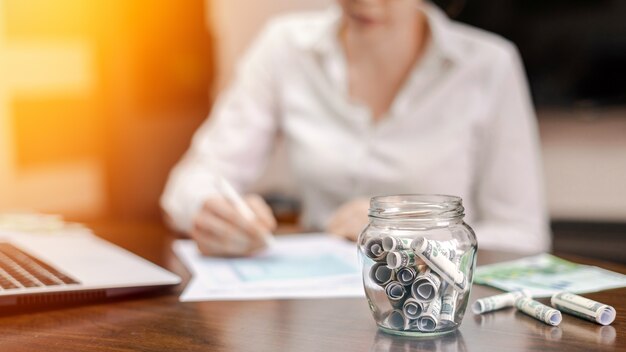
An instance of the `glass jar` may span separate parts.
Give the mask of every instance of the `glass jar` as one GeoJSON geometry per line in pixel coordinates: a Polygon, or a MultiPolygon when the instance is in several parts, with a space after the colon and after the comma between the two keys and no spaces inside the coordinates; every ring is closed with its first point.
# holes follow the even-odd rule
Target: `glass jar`
{"type": "Polygon", "coordinates": [[[447,195],[397,195],[376,197],[370,200],[369,223],[359,236],[358,243],[359,259],[361,263],[364,288],[372,314],[379,328],[388,333],[409,336],[424,336],[440,334],[456,330],[464,315],[469,298],[476,258],[477,242],[473,230],[463,221],[464,211],[461,198],[447,195]]]}

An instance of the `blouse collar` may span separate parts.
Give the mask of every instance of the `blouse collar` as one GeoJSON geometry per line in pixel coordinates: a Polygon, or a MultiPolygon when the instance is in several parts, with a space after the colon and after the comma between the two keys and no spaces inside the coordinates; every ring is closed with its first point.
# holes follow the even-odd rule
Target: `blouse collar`
{"type": "MultiPolygon", "coordinates": [[[[333,52],[337,47],[339,29],[341,22],[342,11],[337,4],[333,4],[326,9],[326,16],[323,16],[321,25],[307,28],[297,32],[293,33],[296,44],[303,49],[310,50],[322,55],[333,52]]],[[[428,1],[423,1],[416,9],[424,12],[428,22],[431,35],[431,45],[447,58],[454,61],[461,59],[463,55],[454,35],[452,32],[454,24],[441,9],[428,1]]]]}

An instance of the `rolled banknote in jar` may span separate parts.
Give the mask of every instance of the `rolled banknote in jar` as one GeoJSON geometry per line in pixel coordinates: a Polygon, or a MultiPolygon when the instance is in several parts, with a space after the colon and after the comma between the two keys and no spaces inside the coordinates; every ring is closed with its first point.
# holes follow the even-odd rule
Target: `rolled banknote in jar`
{"type": "Polygon", "coordinates": [[[396,275],[397,281],[406,286],[412,284],[415,279],[417,275],[417,271],[416,268],[412,267],[404,267],[399,269],[398,268],[396,275]]]}
{"type": "Polygon", "coordinates": [[[515,305],[517,309],[530,316],[538,320],[550,325],[554,326],[558,326],[561,322],[562,318],[561,312],[548,306],[544,305],[539,302],[534,300],[529,297],[523,296],[515,300],[515,305]]]}
{"type": "Polygon", "coordinates": [[[475,314],[480,314],[496,310],[514,306],[517,299],[524,296],[530,297],[530,293],[526,290],[521,290],[519,291],[508,292],[492,296],[482,298],[475,301],[472,305],[472,312],[475,314]]]}
{"type": "Polygon", "coordinates": [[[441,285],[441,280],[438,274],[428,268],[424,271],[419,273],[416,278],[411,287],[411,293],[414,298],[421,301],[429,301],[434,299],[438,295],[439,289],[441,285]]]}
{"type": "Polygon", "coordinates": [[[457,258],[455,248],[450,246],[451,245],[442,245],[443,242],[437,241],[432,241],[433,245],[435,246],[438,251],[440,251],[443,256],[446,257],[456,264],[457,268],[460,260],[460,257],[458,261],[454,258],[457,258]]]}
{"type": "Polygon", "coordinates": [[[387,236],[382,238],[382,248],[386,251],[390,252],[391,251],[404,250],[411,249],[411,245],[412,239],[408,238],[397,237],[391,236],[387,236]]]}
{"type": "Polygon", "coordinates": [[[405,286],[396,281],[390,281],[385,288],[385,292],[393,306],[401,306],[404,299],[407,295],[407,291],[405,286]]]}
{"type": "Polygon", "coordinates": [[[381,262],[385,260],[387,252],[383,250],[382,243],[382,238],[375,237],[367,241],[364,246],[364,252],[366,256],[374,260],[374,261],[381,262]]]}
{"type": "Polygon", "coordinates": [[[449,252],[440,251],[435,242],[422,237],[415,240],[413,244],[415,245],[414,249],[416,254],[432,269],[442,276],[442,278],[459,289],[464,291],[467,287],[467,279],[463,273],[454,262],[449,259],[449,252]]]}
{"type": "Polygon", "coordinates": [[[415,253],[411,250],[401,250],[397,251],[389,252],[386,257],[387,262],[387,266],[392,269],[398,269],[396,268],[415,266],[416,262],[416,257],[415,253]]]}
{"type": "Polygon", "coordinates": [[[440,317],[439,316],[440,323],[447,323],[454,322],[454,317],[456,310],[456,304],[458,295],[458,291],[454,289],[451,285],[447,285],[442,296],[442,303],[440,317]]]}
{"type": "MultiPolygon", "coordinates": [[[[443,256],[447,257],[452,260],[452,259],[456,254],[456,248],[457,240],[449,240],[447,241],[432,241],[435,246],[442,252],[443,256]]],[[[421,246],[422,238],[415,238],[411,243],[409,247],[415,251],[418,246],[421,246]]]]}
{"type": "Polygon", "coordinates": [[[437,296],[426,308],[426,309],[418,319],[417,324],[418,329],[425,332],[430,332],[434,331],[437,327],[439,323],[439,318],[441,310],[441,299],[437,296]]]}
{"type": "Polygon", "coordinates": [[[408,298],[403,305],[402,311],[406,318],[411,320],[416,319],[421,315],[424,309],[424,303],[413,298],[408,298]]]}
{"type": "Polygon", "coordinates": [[[370,270],[369,276],[371,281],[380,286],[386,286],[390,282],[395,279],[395,274],[394,270],[387,267],[385,263],[375,263],[370,270]]]}
{"type": "Polygon", "coordinates": [[[611,306],[582,297],[581,296],[566,292],[555,293],[551,298],[551,305],[555,308],[563,312],[603,325],[608,325],[612,323],[617,315],[615,309],[611,306]]]}
{"type": "Polygon", "coordinates": [[[387,316],[384,321],[389,328],[395,330],[405,330],[408,326],[409,322],[402,313],[402,311],[397,309],[390,312],[387,316]]]}

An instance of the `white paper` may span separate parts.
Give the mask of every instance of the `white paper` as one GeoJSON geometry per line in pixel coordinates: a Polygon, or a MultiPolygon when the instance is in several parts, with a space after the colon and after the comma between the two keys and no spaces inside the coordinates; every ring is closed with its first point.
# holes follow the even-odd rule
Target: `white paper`
{"type": "Polygon", "coordinates": [[[357,257],[355,244],[323,234],[303,234],[276,237],[276,243],[269,251],[251,258],[234,258],[230,259],[203,257],[198,250],[194,242],[190,240],[179,240],[174,243],[173,249],[183,263],[191,272],[193,276],[181,297],[180,301],[277,299],[302,298],[357,297],[364,296],[361,276],[357,257]]]}

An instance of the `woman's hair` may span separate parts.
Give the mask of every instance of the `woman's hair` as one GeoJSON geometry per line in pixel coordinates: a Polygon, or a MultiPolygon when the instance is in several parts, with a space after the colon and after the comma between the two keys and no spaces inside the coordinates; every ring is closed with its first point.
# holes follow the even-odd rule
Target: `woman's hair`
{"type": "Polygon", "coordinates": [[[450,18],[455,18],[461,13],[464,8],[466,4],[467,0],[430,0],[435,4],[444,10],[450,18]]]}

